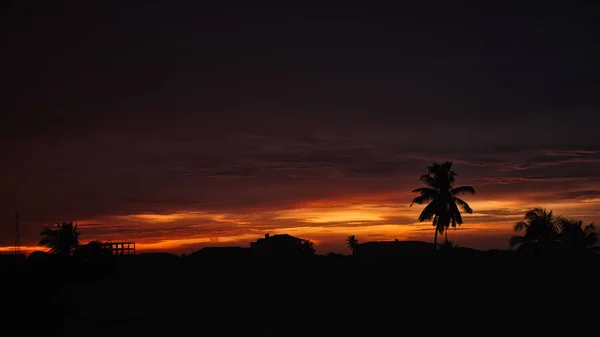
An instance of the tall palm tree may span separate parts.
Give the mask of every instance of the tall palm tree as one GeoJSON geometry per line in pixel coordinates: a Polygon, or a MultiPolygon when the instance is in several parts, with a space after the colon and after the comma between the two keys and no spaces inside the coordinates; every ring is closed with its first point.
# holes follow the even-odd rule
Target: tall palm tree
{"type": "Polygon", "coordinates": [[[354,255],[355,250],[359,243],[355,236],[356,235],[350,235],[346,240],[348,248],[350,248],[354,255]]]}
{"type": "Polygon", "coordinates": [[[599,250],[600,248],[596,246],[600,240],[599,234],[595,230],[595,225],[592,223],[584,226],[583,221],[570,219],[560,219],[558,223],[560,228],[560,233],[559,238],[561,242],[578,252],[599,250]]]}
{"type": "Polygon", "coordinates": [[[48,247],[54,253],[59,255],[68,256],[75,250],[79,243],[79,237],[80,233],[77,229],[78,225],[71,222],[66,222],[62,224],[58,223],[53,227],[47,226],[40,234],[44,236],[38,244],[39,245],[48,247]]]}
{"type": "Polygon", "coordinates": [[[453,170],[452,172],[452,162],[445,162],[441,164],[435,163],[428,167],[428,173],[421,176],[420,180],[426,185],[411,192],[421,194],[412,200],[410,207],[414,204],[427,204],[417,219],[421,222],[431,220],[435,228],[434,239],[434,246],[437,250],[437,239],[438,233],[442,233],[451,226],[461,225],[463,221],[459,206],[465,213],[472,213],[473,211],[467,202],[458,197],[465,194],[475,194],[475,189],[471,186],[464,186],[454,187],[456,174],[453,170]]]}
{"type": "Polygon", "coordinates": [[[545,248],[556,241],[558,237],[560,218],[554,216],[552,210],[548,211],[542,207],[537,207],[525,212],[524,221],[519,221],[514,226],[514,231],[523,233],[523,236],[513,236],[509,241],[511,248],[516,246],[518,251],[527,252],[536,252],[543,248],[545,248]]]}

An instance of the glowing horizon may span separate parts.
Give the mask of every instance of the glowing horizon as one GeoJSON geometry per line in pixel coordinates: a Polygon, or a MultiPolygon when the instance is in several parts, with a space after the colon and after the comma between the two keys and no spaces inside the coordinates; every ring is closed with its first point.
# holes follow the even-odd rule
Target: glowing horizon
{"type": "MultiPolygon", "coordinates": [[[[285,233],[313,241],[318,253],[336,252],[348,253],[344,240],[349,235],[356,235],[360,241],[414,240],[433,241],[433,226],[429,223],[416,220],[423,206],[409,207],[405,204],[379,203],[335,202],[306,203],[307,207],[244,213],[223,213],[182,210],[157,214],[149,212],[116,216],[106,216],[77,221],[82,235],[82,244],[93,240],[134,241],[138,252],[162,251],[178,253],[189,253],[202,247],[227,245],[244,246],[266,234],[280,234],[285,233]]],[[[539,205],[517,200],[490,200],[474,197],[468,202],[475,211],[472,215],[463,213],[464,224],[456,230],[450,230],[449,237],[456,243],[474,248],[506,248],[514,223],[522,218],[525,210],[539,205]]],[[[596,202],[585,200],[576,202],[548,203],[545,208],[554,210],[556,214],[568,214],[570,209],[573,217],[588,219],[594,212],[589,211],[589,205],[596,202]]],[[[20,250],[30,252],[44,248],[25,244],[20,250]]],[[[0,247],[0,252],[13,252],[13,246],[0,247]]]]}

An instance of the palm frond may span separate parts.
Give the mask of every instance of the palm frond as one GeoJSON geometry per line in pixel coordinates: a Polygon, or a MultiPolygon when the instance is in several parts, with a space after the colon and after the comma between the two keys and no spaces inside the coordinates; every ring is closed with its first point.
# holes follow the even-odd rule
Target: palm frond
{"type": "Polygon", "coordinates": [[[553,212],[547,213],[546,209],[545,209],[541,207],[536,207],[531,209],[526,212],[524,217],[526,221],[533,222],[541,218],[548,218],[549,214],[551,217],[553,212]]]}
{"type": "Polygon", "coordinates": [[[476,195],[475,190],[472,186],[460,186],[451,190],[451,194],[454,196],[458,196],[466,194],[476,195]]]}
{"type": "Polygon", "coordinates": [[[419,216],[418,221],[422,222],[431,220],[434,216],[434,213],[428,212],[427,213],[424,209],[419,216]]]}
{"type": "Polygon", "coordinates": [[[420,195],[422,196],[415,197],[412,201],[409,206],[412,206],[413,204],[417,204],[421,205],[429,202],[432,201],[433,197],[429,195],[420,195]]]}
{"type": "Polygon", "coordinates": [[[53,253],[68,255],[79,245],[79,238],[78,225],[71,222],[66,223],[57,223],[52,227],[45,228],[41,233],[43,237],[38,244],[49,248],[53,253]]]}
{"type": "Polygon", "coordinates": [[[418,221],[420,221],[421,222],[430,220],[434,217],[435,213],[433,208],[434,208],[432,203],[430,203],[424,208],[419,216],[418,221]]]}
{"type": "Polygon", "coordinates": [[[453,227],[456,227],[456,223],[460,225],[462,225],[463,221],[462,216],[456,204],[457,203],[450,203],[450,210],[452,215],[453,227]]]}
{"type": "Polygon", "coordinates": [[[430,174],[425,174],[420,177],[420,179],[425,185],[430,186],[434,186],[435,184],[434,178],[429,175],[430,174]]]}
{"type": "Polygon", "coordinates": [[[427,195],[434,196],[438,194],[439,192],[435,189],[427,187],[421,187],[423,188],[418,188],[411,191],[414,193],[420,193],[420,195],[427,195]]]}
{"type": "Polygon", "coordinates": [[[460,206],[465,212],[470,214],[473,213],[473,209],[468,205],[468,203],[461,199],[457,197],[453,197],[453,200],[455,204],[460,206]]]}
{"type": "Polygon", "coordinates": [[[48,246],[51,242],[52,241],[47,238],[44,238],[40,240],[38,244],[40,246],[48,246]]]}
{"type": "Polygon", "coordinates": [[[452,167],[452,163],[448,161],[442,162],[444,163],[439,164],[439,168],[446,172],[450,171],[452,167]]]}
{"type": "Polygon", "coordinates": [[[437,230],[439,234],[444,234],[444,232],[446,228],[445,226],[438,222],[438,226],[437,224],[436,229],[437,230]]]}
{"type": "Polygon", "coordinates": [[[516,222],[513,228],[515,232],[526,232],[529,227],[529,224],[523,221],[516,222]]]}

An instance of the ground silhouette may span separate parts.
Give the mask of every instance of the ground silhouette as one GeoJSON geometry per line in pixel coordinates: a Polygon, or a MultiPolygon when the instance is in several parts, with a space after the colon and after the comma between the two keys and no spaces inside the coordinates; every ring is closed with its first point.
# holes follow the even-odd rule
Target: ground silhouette
{"type": "MultiPolygon", "coordinates": [[[[384,243],[394,248],[391,255],[364,255],[361,247],[377,246],[377,242],[356,243],[354,255],[316,255],[297,250],[295,254],[260,254],[250,248],[216,247],[181,256],[165,253],[143,253],[135,255],[75,254],[71,256],[37,252],[18,262],[2,259],[4,300],[12,309],[6,319],[19,327],[23,334],[42,334],[46,336],[156,335],[169,334],[260,336],[348,335],[353,336],[430,332],[452,334],[525,331],[530,328],[540,332],[558,329],[544,320],[560,311],[564,320],[575,315],[586,317],[594,313],[582,310],[572,311],[600,299],[597,292],[580,292],[580,284],[594,284],[598,279],[595,272],[600,266],[600,257],[589,250],[577,250],[567,254],[522,254],[516,250],[497,250],[483,251],[457,246],[448,241],[435,252],[431,243],[396,241],[384,243]],[[527,320],[515,319],[514,305],[525,306],[527,320]]],[[[580,325],[582,331],[594,325],[580,325]]],[[[565,239],[561,244],[568,245],[572,242],[565,239]]]]}

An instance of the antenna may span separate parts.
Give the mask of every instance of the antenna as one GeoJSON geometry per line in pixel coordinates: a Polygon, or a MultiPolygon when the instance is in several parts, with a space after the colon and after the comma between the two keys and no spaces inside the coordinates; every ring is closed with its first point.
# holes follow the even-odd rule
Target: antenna
{"type": "Polygon", "coordinates": [[[16,254],[20,254],[20,242],[19,223],[19,216],[18,212],[15,212],[15,233],[14,252],[16,254]]]}

